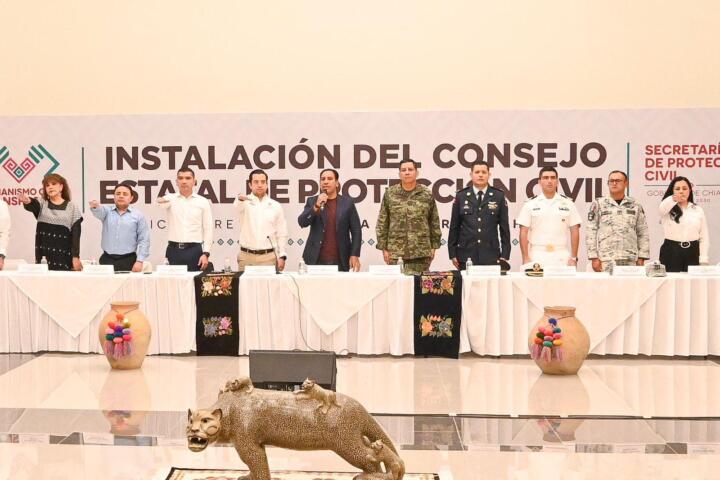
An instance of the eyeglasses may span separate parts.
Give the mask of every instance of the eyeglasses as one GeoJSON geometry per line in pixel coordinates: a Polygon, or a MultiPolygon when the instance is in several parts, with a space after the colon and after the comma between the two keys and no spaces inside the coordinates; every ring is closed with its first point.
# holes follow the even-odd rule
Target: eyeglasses
{"type": "Polygon", "coordinates": [[[608,182],[608,184],[611,184],[622,183],[626,180],[622,179],[609,179],[608,182]]]}

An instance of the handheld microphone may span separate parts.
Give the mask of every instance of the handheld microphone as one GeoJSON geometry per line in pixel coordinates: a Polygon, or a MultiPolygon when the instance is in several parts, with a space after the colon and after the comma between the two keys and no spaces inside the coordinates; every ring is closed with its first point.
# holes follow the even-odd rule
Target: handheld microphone
{"type": "Polygon", "coordinates": [[[269,235],[265,237],[268,239],[274,254],[275,258],[276,275],[280,273],[279,266],[279,259],[274,245],[269,235]]]}
{"type": "MultiPolygon", "coordinates": [[[[320,206],[320,210],[323,211],[324,211],[325,203],[324,201],[320,206]]],[[[325,194],[325,193],[324,189],[321,189],[320,192],[320,194],[325,194]]]]}

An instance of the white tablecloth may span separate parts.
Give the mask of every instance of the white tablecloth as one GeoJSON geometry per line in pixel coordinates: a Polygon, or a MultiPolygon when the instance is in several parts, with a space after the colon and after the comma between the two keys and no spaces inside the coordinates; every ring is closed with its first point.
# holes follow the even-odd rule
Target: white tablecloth
{"type": "MultiPolygon", "coordinates": [[[[606,277],[588,274],[570,278],[533,278],[517,275],[499,278],[465,277],[461,329],[461,352],[471,351],[481,355],[527,354],[527,338],[530,327],[541,317],[544,305],[569,305],[577,307],[577,316],[586,326],[591,335],[591,352],[596,354],[693,355],[720,355],[720,278],[673,275],[659,279],[606,277]]],[[[250,349],[323,349],[343,353],[404,355],[413,353],[413,278],[375,276],[368,274],[341,274],[336,276],[320,277],[279,275],[270,277],[240,277],[240,355],[247,354],[250,349]]],[[[73,352],[102,352],[96,336],[98,325],[111,300],[139,300],[153,330],[149,353],[187,353],[195,348],[195,296],[192,276],[128,275],[116,291],[102,301],[99,310],[76,337],[68,333],[37,302],[43,303],[42,298],[30,299],[13,280],[14,272],[0,272],[0,352],[68,351],[73,352]]],[[[49,295],[67,295],[73,281],[79,281],[79,274],[65,273],[45,278],[49,295]]]]}
{"type": "Polygon", "coordinates": [[[651,278],[611,277],[589,274],[580,274],[575,277],[537,278],[515,275],[499,278],[465,277],[463,297],[463,318],[461,326],[461,352],[472,351],[480,355],[500,355],[527,354],[527,340],[530,329],[542,315],[544,306],[567,305],[577,307],[576,315],[585,325],[591,336],[591,353],[599,354],[689,355],[720,355],[720,277],[692,277],[682,274],[672,274],[665,278],[651,278]]]}
{"type": "MultiPolygon", "coordinates": [[[[43,283],[45,292],[31,286],[34,282],[28,280],[31,275],[14,272],[1,272],[0,277],[0,352],[36,352],[40,351],[103,352],[97,337],[99,322],[110,308],[109,301],[139,301],[141,309],[150,321],[152,336],[148,354],[169,353],[187,353],[194,349],[196,312],[193,274],[174,276],[142,275],[117,275],[111,280],[74,273],[52,273],[40,279],[43,283]],[[119,284],[116,288],[99,288],[94,303],[99,301],[97,313],[84,320],[84,325],[76,336],[72,335],[49,315],[59,304],[56,297],[66,297],[72,292],[83,292],[89,279],[95,283],[119,284]],[[21,277],[20,283],[25,288],[32,288],[32,299],[14,282],[21,277]]],[[[80,316],[86,316],[88,309],[79,307],[84,298],[69,298],[68,306],[75,300],[78,306],[75,311],[80,316]]]]}
{"type": "Polygon", "coordinates": [[[408,276],[389,277],[358,273],[348,273],[331,276],[317,277],[292,275],[262,276],[243,276],[240,280],[240,338],[239,353],[243,355],[254,349],[304,350],[315,349],[331,350],[338,353],[385,354],[401,355],[414,353],[413,326],[413,278],[408,276]],[[328,322],[322,316],[333,317],[338,313],[335,308],[341,300],[343,317],[351,316],[342,322],[328,322]],[[328,323],[338,326],[329,334],[324,333],[320,326],[326,327],[328,323]],[[326,309],[322,309],[322,298],[326,298],[326,309]]]}
{"type": "Polygon", "coordinates": [[[117,292],[128,279],[128,275],[94,275],[70,274],[63,272],[50,272],[43,274],[12,274],[8,277],[29,299],[73,337],[77,337],[83,329],[87,327],[101,310],[108,299],[117,292]]]}

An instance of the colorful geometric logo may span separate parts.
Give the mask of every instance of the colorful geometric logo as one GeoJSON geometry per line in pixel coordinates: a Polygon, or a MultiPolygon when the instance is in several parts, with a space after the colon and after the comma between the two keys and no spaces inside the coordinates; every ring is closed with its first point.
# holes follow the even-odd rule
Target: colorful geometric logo
{"type": "Polygon", "coordinates": [[[19,163],[12,158],[8,149],[4,146],[0,146],[0,165],[17,183],[21,183],[42,160],[47,159],[52,163],[45,175],[52,173],[60,164],[49,151],[42,145],[38,144],[37,146],[32,146],[28,151],[28,157],[19,163]]]}

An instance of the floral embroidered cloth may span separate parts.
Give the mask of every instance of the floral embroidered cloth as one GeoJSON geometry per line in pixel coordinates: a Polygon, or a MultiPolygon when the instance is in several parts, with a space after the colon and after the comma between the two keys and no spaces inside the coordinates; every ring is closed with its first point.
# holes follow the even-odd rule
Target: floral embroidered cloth
{"type": "Polygon", "coordinates": [[[239,305],[239,273],[201,274],[195,278],[197,309],[196,334],[196,347],[198,355],[218,355],[237,356],[239,349],[238,321],[239,305]]]}
{"type": "Polygon", "coordinates": [[[456,270],[446,272],[426,272],[422,275],[415,276],[414,331],[414,346],[416,355],[457,358],[459,354],[460,330],[460,324],[462,308],[462,277],[456,270]]]}

